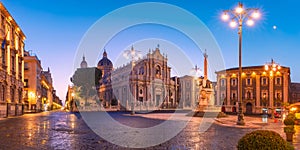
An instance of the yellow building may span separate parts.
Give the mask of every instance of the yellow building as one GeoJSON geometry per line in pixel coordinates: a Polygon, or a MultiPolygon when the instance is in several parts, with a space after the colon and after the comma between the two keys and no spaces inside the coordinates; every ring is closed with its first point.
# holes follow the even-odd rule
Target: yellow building
{"type": "Polygon", "coordinates": [[[26,111],[33,112],[31,111],[37,112],[45,110],[49,110],[52,108],[53,96],[53,92],[52,79],[49,67],[47,71],[43,71],[42,67],[41,66],[41,62],[37,56],[32,54],[29,52],[25,51],[24,54],[24,110],[26,111]]]}
{"type": "Polygon", "coordinates": [[[42,71],[41,76],[41,83],[42,91],[41,95],[42,101],[42,110],[47,111],[47,110],[51,110],[52,109],[53,101],[53,92],[54,88],[53,87],[53,83],[50,70],[49,67],[47,71],[42,71]]]}
{"type": "Polygon", "coordinates": [[[30,54],[30,52],[25,51],[24,54],[24,101],[24,110],[27,111],[40,111],[41,109],[41,95],[42,91],[41,84],[41,70],[42,72],[41,62],[37,56],[35,55],[30,54]]]}
{"type": "Polygon", "coordinates": [[[23,78],[24,74],[23,69],[24,41],[26,37],[16,22],[1,2],[0,3],[0,39],[1,43],[0,62],[0,117],[4,117],[12,115],[22,115],[22,107],[23,99],[22,101],[23,82],[23,78]]]}

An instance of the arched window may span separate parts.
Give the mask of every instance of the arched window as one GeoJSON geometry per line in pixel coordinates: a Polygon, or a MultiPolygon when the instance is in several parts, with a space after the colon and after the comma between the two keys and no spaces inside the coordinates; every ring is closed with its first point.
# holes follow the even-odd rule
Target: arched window
{"type": "Polygon", "coordinates": [[[249,91],[247,91],[247,98],[250,99],[251,99],[251,92],[249,91]]]}
{"type": "Polygon", "coordinates": [[[144,67],[140,67],[139,71],[139,75],[144,75],[144,67]]]}
{"type": "Polygon", "coordinates": [[[140,94],[143,94],[143,90],[141,88],[139,91],[140,94]]]}
{"type": "Polygon", "coordinates": [[[161,68],[158,64],[155,69],[156,76],[160,76],[161,74],[161,68]]]}
{"type": "Polygon", "coordinates": [[[5,86],[3,85],[1,85],[0,90],[0,97],[1,101],[5,101],[5,86]]]}

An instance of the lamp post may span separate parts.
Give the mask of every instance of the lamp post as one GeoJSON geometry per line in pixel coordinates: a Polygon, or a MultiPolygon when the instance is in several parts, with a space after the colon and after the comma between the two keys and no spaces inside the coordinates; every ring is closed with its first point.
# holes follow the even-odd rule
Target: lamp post
{"type": "MultiPolygon", "coordinates": [[[[279,64],[275,63],[273,59],[271,59],[271,62],[266,64],[265,65],[264,67],[265,71],[269,71],[270,84],[269,88],[270,86],[269,90],[272,91],[273,91],[273,79],[274,73],[278,73],[276,72],[278,71],[282,68],[281,67],[279,64]]],[[[274,101],[273,94],[274,96],[273,92],[271,93],[270,91],[270,106],[269,104],[271,111],[271,117],[273,120],[274,116],[274,101]]]]}
{"type": "MultiPolygon", "coordinates": [[[[131,59],[131,79],[134,79],[133,78],[134,74],[133,70],[135,65],[135,61],[136,61],[140,58],[142,57],[141,52],[142,51],[135,50],[132,45],[131,50],[126,50],[124,51],[123,56],[127,59],[131,59]]],[[[135,103],[133,102],[135,102],[134,98],[136,98],[137,100],[138,94],[138,81],[136,81],[136,86],[135,95],[133,97],[131,104],[131,115],[134,115],[135,114],[134,107],[135,103]]],[[[132,81],[134,80],[132,80],[130,80],[132,81]]]]}
{"type": "Polygon", "coordinates": [[[252,19],[257,19],[261,16],[260,15],[258,8],[244,8],[243,4],[241,3],[239,3],[237,7],[235,9],[225,10],[223,12],[222,19],[225,21],[231,20],[230,22],[230,26],[233,28],[237,26],[238,25],[239,45],[239,69],[238,84],[239,82],[238,91],[238,106],[239,104],[238,116],[237,125],[243,125],[245,124],[242,106],[242,76],[241,78],[242,72],[242,28],[244,21],[249,26],[253,26],[254,24],[254,20],[252,19]]]}

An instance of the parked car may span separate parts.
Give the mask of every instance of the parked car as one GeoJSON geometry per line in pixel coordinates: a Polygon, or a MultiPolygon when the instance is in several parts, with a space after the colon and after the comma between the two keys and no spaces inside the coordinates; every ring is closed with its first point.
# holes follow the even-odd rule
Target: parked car
{"type": "Polygon", "coordinates": [[[281,113],[279,112],[275,112],[274,115],[275,118],[281,118],[281,113]]]}

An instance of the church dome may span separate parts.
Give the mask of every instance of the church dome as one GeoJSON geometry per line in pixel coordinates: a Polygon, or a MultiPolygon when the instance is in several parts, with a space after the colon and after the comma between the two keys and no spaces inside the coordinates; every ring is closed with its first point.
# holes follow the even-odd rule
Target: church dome
{"type": "Polygon", "coordinates": [[[110,67],[112,68],[113,66],[112,62],[107,58],[107,55],[106,50],[104,50],[102,59],[99,61],[97,66],[99,67],[97,68],[110,67]]]}
{"type": "Polygon", "coordinates": [[[87,66],[87,63],[85,59],[85,56],[83,56],[83,59],[80,65],[81,68],[87,68],[88,64],[87,66]]]}

